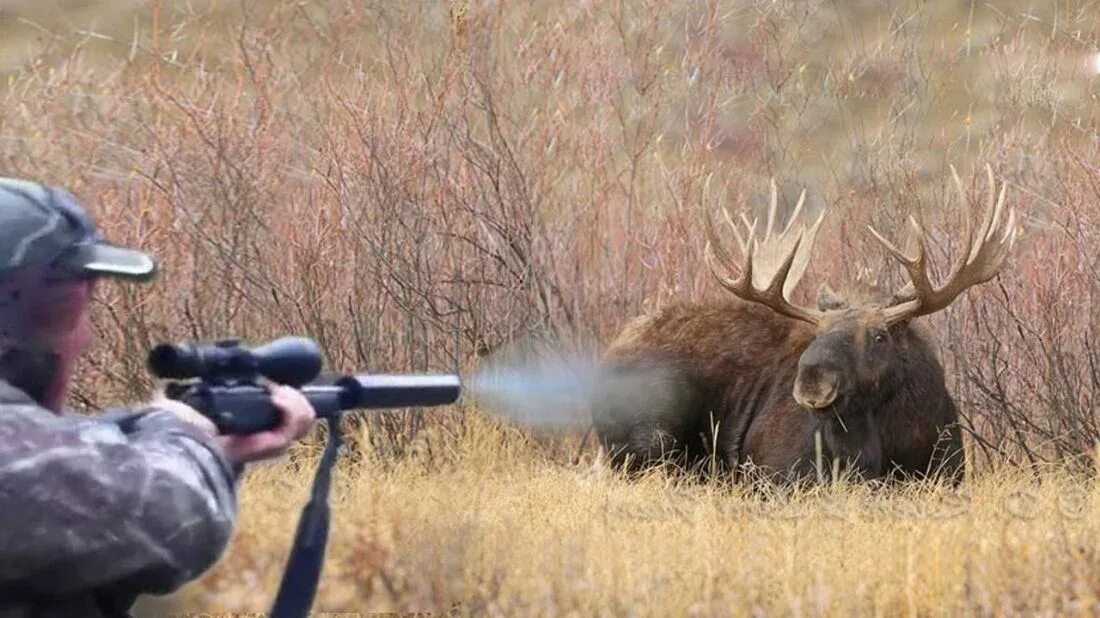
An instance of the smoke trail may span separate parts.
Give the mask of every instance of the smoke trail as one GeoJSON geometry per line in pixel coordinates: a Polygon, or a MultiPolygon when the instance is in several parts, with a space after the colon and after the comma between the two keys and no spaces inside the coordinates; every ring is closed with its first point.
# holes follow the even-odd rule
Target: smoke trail
{"type": "Polygon", "coordinates": [[[495,414],[514,422],[544,429],[586,427],[590,421],[590,400],[599,383],[599,365],[584,354],[545,350],[538,354],[524,354],[515,348],[482,365],[469,382],[468,392],[484,411],[495,414]]]}

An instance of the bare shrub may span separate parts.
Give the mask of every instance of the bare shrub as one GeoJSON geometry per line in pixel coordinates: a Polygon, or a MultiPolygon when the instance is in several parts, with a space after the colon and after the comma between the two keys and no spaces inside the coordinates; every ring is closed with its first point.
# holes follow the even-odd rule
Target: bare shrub
{"type": "MultiPolygon", "coordinates": [[[[1096,2],[1040,7],[1024,1],[984,5],[723,1],[680,3],[492,3],[461,0],[449,3],[153,3],[136,10],[137,20],[56,22],[30,2],[15,8],[0,32],[23,47],[0,68],[3,123],[0,160],[5,172],[67,185],[88,202],[111,238],[151,249],[165,265],[160,283],[146,291],[107,286],[98,305],[101,344],[80,373],[77,400],[88,407],[144,396],[150,384],[141,361],[155,341],[237,336],[257,341],[292,332],[317,338],[333,371],[473,371],[486,356],[517,340],[540,335],[582,351],[609,339],[629,316],[670,301],[721,293],[701,269],[701,193],[709,177],[714,199],[752,203],[773,175],[793,195],[807,188],[814,207],[834,212],[820,234],[821,261],[807,277],[839,272],[833,287],[899,283],[902,273],[868,242],[865,224],[890,230],[911,214],[932,224],[951,221],[947,163],[967,178],[987,160],[1010,186],[1027,235],[996,288],[973,294],[936,321],[949,377],[973,431],[972,456],[1038,462],[1072,460],[1094,449],[1095,333],[1096,145],[1095,83],[1085,61],[1096,2]]],[[[433,418],[459,433],[463,415],[399,411],[365,418],[365,438],[386,458],[412,452],[433,418]]],[[[933,238],[937,259],[952,249],[933,238]]]]}

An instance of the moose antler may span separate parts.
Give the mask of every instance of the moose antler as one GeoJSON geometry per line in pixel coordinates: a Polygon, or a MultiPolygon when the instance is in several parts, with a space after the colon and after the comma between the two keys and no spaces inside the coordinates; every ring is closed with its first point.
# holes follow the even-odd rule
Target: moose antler
{"type": "Polygon", "coordinates": [[[896,295],[897,303],[884,309],[887,324],[891,324],[936,312],[948,306],[969,287],[989,281],[998,274],[1015,241],[1015,211],[1011,208],[1006,219],[1003,215],[1007,183],[1003,184],[998,197],[992,169],[987,163],[986,167],[990,190],[986,212],[981,224],[974,233],[964,189],[953,166],[951,170],[965,212],[964,245],[956,264],[942,286],[935,288],[929,277],[922,228],[911,216],[909,220],[911,230],[906,252],[901,251],[871,227],[872,235],[906,268],[911,280],[903,292],[896,295]],[[915,250],[915,256],[907,255],[915,250]]]}
{"type": "MultiPolygon", "coordinates": [[[[748,233],[748,241],[744,240],[726,211],[722,209],[727,221],[735,233],[743,259],[737,260],[719,239],[711,211],[704,206],[707,241],[704,257],[710,270],[722,286],[744,300],[761,304],[785,316],[813,324],[818,324],[824,313],[815,309],[794,305],[789,300],[791,290],[796,286],[808,266],[817,231],[824,217],[824,210],[816,222],[808,227],[801,223],[796,226],[807,194],[804,189],[784,230],[778,234],[773,233],[778,197],[774,178],[771,183],[771,198],[763,241],[756,241],[756,220],[749,222],[743,213],[741,219],[748,233]],[[716,258],[727,271],[740,274],[734,277],[721,274],[715,263],[716,258]]],[[[709,178],[703,192],[706,196],[709,178]]]]}

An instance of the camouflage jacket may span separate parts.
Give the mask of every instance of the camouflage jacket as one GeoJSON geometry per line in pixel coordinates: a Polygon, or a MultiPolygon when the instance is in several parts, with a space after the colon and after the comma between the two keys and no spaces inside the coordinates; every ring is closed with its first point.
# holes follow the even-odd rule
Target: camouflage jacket
{"type": "Polygon", "coordinates": [[[236,517],[236,482],[239,471],[231,467],[205,434],[172,414],[153,407],[108,413],[99,418],[56,414],[40,407],[21,391],[0,380],[0,505],[3,513],[0,528],[0,618],[125,616],[139,594],[169,594],[214,564],[227,545],[236,517]]]}

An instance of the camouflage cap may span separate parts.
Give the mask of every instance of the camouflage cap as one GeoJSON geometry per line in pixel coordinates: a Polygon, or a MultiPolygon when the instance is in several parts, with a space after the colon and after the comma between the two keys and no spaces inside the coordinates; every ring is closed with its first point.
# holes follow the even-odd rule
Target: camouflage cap
{"type": "Polygon", "coordinates": [[[146,282],[156,275],[156,263],[149,255],[109,243],[101,235],[88,215],[75,198],[65,190],[19,179],[0,177],[0,276],[22,267],[36,265],[52,265],[77,275],[111,276],[146,282]]]}

